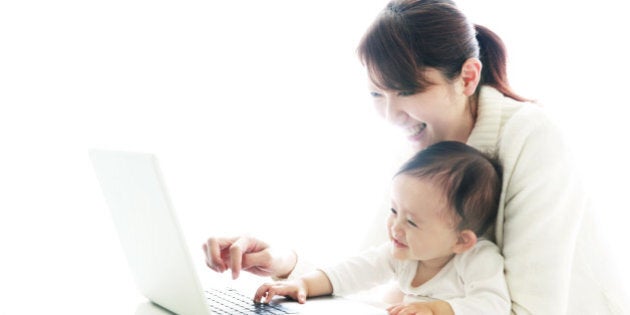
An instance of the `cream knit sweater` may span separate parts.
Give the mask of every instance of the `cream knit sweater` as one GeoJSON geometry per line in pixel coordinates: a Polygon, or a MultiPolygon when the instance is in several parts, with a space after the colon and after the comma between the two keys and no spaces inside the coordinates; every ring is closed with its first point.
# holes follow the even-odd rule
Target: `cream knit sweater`
{"type": "Polygon", "coordinates": [[[583,189],[579,175],[560,131],[538,105],[518,102],[504,96],[493,88],[483,86],[480,92],[478,119],[467,143],[481,150],[497,154],[503,167],[503,183],[500,207],[494,231],[495,240],[505,258],[505,273],[512,300],[512,309],[514,314],[622,314],[622,301],[618,286],[613,284],[614,278],[599,262],[605,261],[597,237],[593,232],[592,220],[586,219],[592,214],[587,194],[583,189]]]}

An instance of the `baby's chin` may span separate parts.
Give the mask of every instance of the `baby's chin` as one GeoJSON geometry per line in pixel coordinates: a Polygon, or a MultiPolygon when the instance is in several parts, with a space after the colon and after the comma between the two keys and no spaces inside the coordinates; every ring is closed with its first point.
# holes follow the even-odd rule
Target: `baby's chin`
{"type": "Polygon", "coordinates": [[[406,253],[399,249],[393,248],[391,251],[392,257],[397,260],[407,260],[411,259],[408,253],[406,253]]]}

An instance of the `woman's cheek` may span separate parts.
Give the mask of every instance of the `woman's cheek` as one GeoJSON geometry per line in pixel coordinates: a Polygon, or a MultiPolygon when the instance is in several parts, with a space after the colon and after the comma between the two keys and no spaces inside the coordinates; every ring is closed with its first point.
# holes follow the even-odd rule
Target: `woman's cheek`
{"type": "Polygon", "coordinates": [[[386,117],[384,104],[381,102],[377,100],[374,100],[374,107],[377,113],[381,118],[385,119],[386,117]]]}

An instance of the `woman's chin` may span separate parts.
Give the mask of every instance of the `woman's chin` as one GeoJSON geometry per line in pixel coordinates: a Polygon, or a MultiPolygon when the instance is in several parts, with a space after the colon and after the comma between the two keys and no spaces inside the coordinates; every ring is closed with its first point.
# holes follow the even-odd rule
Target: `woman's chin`
{"type": "Polygon", "coordinates": [[[410,145],[412,149],[413,150],[417,152],[422,150],[431,145],[433,143],[429,143],[425,141],[421,141],[410,141],[410,145]]]}

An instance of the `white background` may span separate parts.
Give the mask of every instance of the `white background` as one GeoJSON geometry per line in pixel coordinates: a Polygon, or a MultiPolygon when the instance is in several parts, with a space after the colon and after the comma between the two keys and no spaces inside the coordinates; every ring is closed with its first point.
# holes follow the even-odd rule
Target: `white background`
{"type": "MultiPolygon", "coordinates": [[[[333,257],[358,244],[382,198],[392,172],[401,137],[374,114],[365,87],[365,76],[354,52],[361,35],[385,2],[381,0],[323,1],[2,1],[0,14],[0,314],[33,314],[49,310],[73,314],[133,313],[138,297],[86,152],[90,148],[153,152],[159,156],[165,179],[196,262],[203,264],[200,246],[207,236],[250,233],[279,244],[307,249],[313,254],[333,257]]],[[[628,59],[627,30],[630,26],[621,3],[610,0],[595,3],[484,0],[459,2],[473,22],[486,25],[503,37],[509,50],[509,73],[514,88],[522,95],[538,99],[563,126],[600,213],[601,223],[620,262],[627,264],[628,167],[628,59]]]]}

